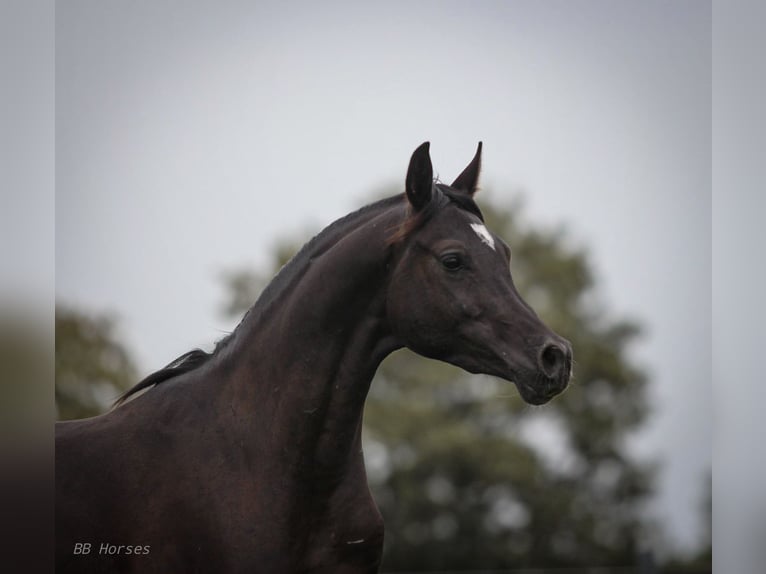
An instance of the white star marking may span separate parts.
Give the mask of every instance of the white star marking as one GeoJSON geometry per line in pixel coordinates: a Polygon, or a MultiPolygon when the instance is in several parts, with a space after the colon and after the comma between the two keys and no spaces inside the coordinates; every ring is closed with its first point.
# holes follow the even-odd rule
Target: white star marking
{"type": "Polygon", "coordinates": [[[472,229],[477,235],[481,240],[484,243],[494,250],[495,250],[495,246],[494,239],[490,233],[487,229],[483,224],[475,223],[470,224],[472,229]]]}

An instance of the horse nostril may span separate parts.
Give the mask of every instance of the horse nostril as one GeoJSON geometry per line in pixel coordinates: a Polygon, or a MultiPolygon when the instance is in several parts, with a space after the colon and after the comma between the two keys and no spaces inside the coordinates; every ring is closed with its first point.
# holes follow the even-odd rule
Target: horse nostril
{"type": "Polygon", "coordinates": [[[558,378],[566,367],[567,359],[567,353],[565,349],[555,344],[548,344],[544,346],[540,355],[539,364],[540,368],[547,377],[552,378],[558,378]]]}

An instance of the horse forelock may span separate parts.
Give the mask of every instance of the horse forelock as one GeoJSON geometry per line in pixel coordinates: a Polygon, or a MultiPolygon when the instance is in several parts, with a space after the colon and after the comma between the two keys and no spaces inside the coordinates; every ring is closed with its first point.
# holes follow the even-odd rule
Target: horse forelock
{"type": "Polygon", "coordinates": [[[434,182],[432,199],[421,209],[416,212],[409,207],[407,217],[392,230],[388,240],[388,244],[394,244],[406,239],[430,220],[440,210],[450,203],[455,204],[463,210],[476,215],[483,223],[484,219],[482,212],[471,196],[442,183],[437,178],[434,182]]]}

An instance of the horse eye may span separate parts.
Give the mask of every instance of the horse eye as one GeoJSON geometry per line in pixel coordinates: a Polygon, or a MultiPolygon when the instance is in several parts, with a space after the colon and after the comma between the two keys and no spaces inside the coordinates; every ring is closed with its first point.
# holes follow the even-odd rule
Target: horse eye
{"type": "Polygon", "coordinates": [[[463,266],[463,262],[461,257],[457,254],[452,253],[446,255],[441,258],[442,265],[449,271],[455,271],[461,269],[463,266]]]}

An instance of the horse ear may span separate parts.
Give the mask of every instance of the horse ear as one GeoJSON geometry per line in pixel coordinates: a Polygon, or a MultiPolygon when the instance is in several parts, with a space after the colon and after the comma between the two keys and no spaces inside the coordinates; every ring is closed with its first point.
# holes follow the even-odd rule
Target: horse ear
{"type": "Polygon", "coordinates": [[[433,170],[429,152],[430,142],[424,142],[412,154],[406,177],[406,194],[410,203],[416,211],[421,209],[430,201],[432,196],[433,176],[433,170]]]}
{"type": "Polygon", "coordinates": [[[477,150],[474,157],[470,163],[456,179],[452,184],[451,187],[465,192],[472,195],[476,192],[481,165],[481,160],[482,142],[479,142],[477,150]]]}

